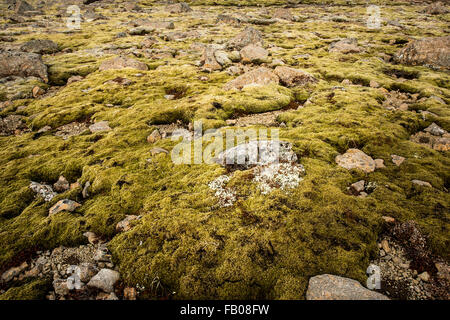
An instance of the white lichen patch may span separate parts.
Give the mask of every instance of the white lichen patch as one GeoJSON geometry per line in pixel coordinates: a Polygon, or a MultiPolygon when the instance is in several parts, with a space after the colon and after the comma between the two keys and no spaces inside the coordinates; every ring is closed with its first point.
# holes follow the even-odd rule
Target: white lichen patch
{"type": "Polygon", "coordinates": [[[229,182],[231,178],[230,177],[226,175],[222,175],[217,178],[208,184],[209,188],[215,191],[215,196],[219,201],[219,205],[222,207],[228,207],[233,205],[236,200],[236,192],[230,188],[226,187],[227,183],[229,182]]]}
{"type": "Polygon", "coordinates": [[[262,194],[266,194],[270,193],[273,189],[281,189],[283,190],[296,188],[303,179],[302,177],[305,173],[305,168],[301,165],[290,163],[274,163],[264,166],[259,166],[254,168],[254,176],[253,181],[257,183],[260,189],[262,194]]]}

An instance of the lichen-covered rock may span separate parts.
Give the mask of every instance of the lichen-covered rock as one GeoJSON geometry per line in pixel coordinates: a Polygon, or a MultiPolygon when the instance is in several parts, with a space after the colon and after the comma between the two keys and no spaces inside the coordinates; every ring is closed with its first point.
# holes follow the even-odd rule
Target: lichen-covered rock
{"type": "Polygon", "coordinates": [[[20,47],[21,51],[32,53],[43,54],[49,54],[57,52],[59,50],[58,47],[57,43],[51,40],[41,39],[37,39],[35,40],[31,40],[25,43],[20,47]]]}
{"type": "Polygon", "coordinates": [[[267,50],[261,47],[256,45],[250,44],[242,49],[240,52],[241,58],[243,63],[260,63],[267,62],[269,54],[267,50]]]}
{"type": "Polygon", "coordinates": [[[134,59],[125,57],[117,57],[112,59],[104,61],[100,66],[99,69],[100,71],[109,70],[114,70],[119,69],[130,68],[139,70],[146,71],[148,70],[148,66],[144,63],[134,59]]]}
{"type": "Polygon", "coordinates": [[[188,12],[192,11],[192,10],[188,4],[184,2],[180,2],[182,3],[178,3],[170,5],[166,7],[166,11],[172,13],[181,13],[188,12]]]}
{"type": "Polygon", "coordinates": [[[309,83],[316,83],[317,79],[313,76],[306,72],[301,70],[289,67],[283,66],[279,66],[275,68],[274,72],[280,79],[281,84],[287,87],[294,87],[303,86],[309,83]]]}
{"type": "Polygon", "coordinates": [[[369,156],[360,150],[356,149],[350,149],[344,154],[338,155],[335,160],[338,165],[344,168],[349,170],[354,169],[358,169],[363,171],[367,173],[373,172],[376,166],[374,160],[369,156]]]}
{"type": "Polygon", "coordinates": [[[283,20],[294,21],[294,17],[289,9],[283,8],[277,8],[273,14],[273,18],[279,19],[283,20]]]}
{"type": "Polygon", "coordinates": [[[362,50],[362,48],[358,46],[357,41],[357,39],[351,38],[347,38],[330,44],[329,48],[329,52],[337,52],[345,54],[352,53],[360,53],[362,50]]]}
{"type": "Polygon", "coordinates": [[[112,130],[109,126],[109,122],[107,121],[99,121],[89,126],[89,130],[93,133],[108,131],[112,130]]]}
{"type": "Polygon", "coordinates": [[[310,277],[308,288],[306,295],[306,300],[389,300],[389,298],[384,295],[374,291],[364,288],[358,281],[338,276],[327,274],[310,277]]]}
{"type": "Polygon", "coordinates": [[[54,182],[53,189],[57,192],[64,192],[70,189],[70,184],[64,176],[60,176],[57,182],[55,184],[54,182]]]}
{"type": "Polygon", "coordinates": [[[220,70],[222,69],[222,65],[217,62],[215,55],[216,48],[212,45],[207,45],[204,49],[201,61],[202,65],[202,70],[209,72],[220,70]]]}
{"type": "Polygon", "coordinates": [[[32,190],[39,195],[47,202],[51,201],[56,195],[57,197],[57,193],[53,191],[52,187],[48,185],[42,184],[35,182],[31,182],[30,187],[31,191],[32,190]]]}
{"type": "Polygon", "coordinates": [[[224,87],[225,90],[237,89],[241,89],[247,86],[252,85],[259,85],[278,84],[279,80],[278,76],[271,70],[264,67],[260,67],[260,68],[250,71],[227,83],[224,87]]]}
{"type": "Polygon", "coordinates": [[[32,53],[21,52],[15,51],[4,51],[0,53],[0,78],[3,77],[11,76],[28,77],[32,76],[40,78],[45,82],[48,82],[47,66],[44,64],[40,55],[32,53]]]}
{"type": "Polygon", "coordinates": [[[50,216],[58,213],[62,211],[66,211],[71,212],[75,211],[77,208],[81,206],[80,204],[72,200],[66,199],[65,199],[58,201],[56,204],[49,209],[49,214],[50,216]]]}
{"type": "Polygon", "coordinates": [[[259,30],[255,29],[252,27],[248,27],[245,29],[235,37],[228,42],[227,46],[228,48],[233,49],[240,50],[247,46],[251,44],[256,45],[263,46],[263,39],[262,34],[259,30]]]}
{"type": "Polygon", "coordinates": [[[104,268],[99,271],[95,276],[91,278],[87,285],[90,287],[100,289],[107,293],[110,293],[114,291],[114,286],[119,279],[120,278],[120,274],[116,271],[109,269],[104,268]]]}
{"type": "Polygon", "coordinates": [[[394,55],[394,60],[399,63],[409,65],[423,65],[435,68],[439,68],[450,69],[450,36],[443,36],[445,37],[427,38],[412,41],[404,48],[394,55]]]}

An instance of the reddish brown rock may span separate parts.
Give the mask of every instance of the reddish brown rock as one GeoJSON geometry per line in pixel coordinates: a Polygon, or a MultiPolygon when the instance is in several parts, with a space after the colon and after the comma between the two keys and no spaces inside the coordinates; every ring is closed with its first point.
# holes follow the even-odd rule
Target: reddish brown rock
{"type": "Polygon", "coordinates": [[[99,69],[101,71],[118,69],[131,68],[139,70],[146,71],[148,70],[148,66],[144,63],[134,59],[125,57],[118,57],[104,61],[100,66],[99,69]]]}
{"type": "Polygon", "coordinates": [[[301,70],[289,67],[283,66],[279,66],[275,68],[274,72],[280,79],[281,84],[287,87],[294,87],[303,86],[309,83],[316,83],[317,79],[313,76],[306,72],[301,70]]]}
{"type": "Polygon", "coordinates": [[[260,67],[260,68],[250,71],[246,73],[227,83],[224,88],[226,90],[237,89],[241,89],[249,85],[260,85],[277,84],[279,83],[279,79],[277,75],[269,69],[264,67],[260,67]]]}
{"type": "Polygon", "coordinates": [[[360,150],[356,149],[350,149],[344,154],[338,155],[335,160],[338,165],[344,168],[349,170],[354,169],[358,169],[363,171],[367,173],[373,172],[376,166],[374,160],[369,156],[360,150]]]}

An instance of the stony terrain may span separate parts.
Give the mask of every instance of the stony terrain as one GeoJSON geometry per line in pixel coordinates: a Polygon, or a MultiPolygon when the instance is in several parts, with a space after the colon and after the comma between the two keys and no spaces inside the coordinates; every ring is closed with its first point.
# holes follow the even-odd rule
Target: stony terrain
{"type": "MultiPolygon", "coordinates": [[[[0,6],[0,299],[412,299],[449,299],[450,271],[450,169],[450,7],[443,2],[428,1],[298,0],[215,0],[167,1],[5,0],[0,6]],[[170,156],[181,138],[190,146],[202,139],[194,134],[194,121],[200,121],[216,140],[228,129],[241,136],[243,129],[278,129],[281,143],[281,165],[273,163],[273,144],[246,144],[262,155],[258,162],[234,166],[227,164],[227,156],[241,154],[243,146],[231,148],[203,164],[176,164],[170,156]],[[368,266],[381,268],[381,290],[366,289],[368,266]],[[376,28],[368,28],[367,2],[380,6],[381,25],[376,28]],[[81,28],[69,28],[77,11],[71,5],[80,8],[81,28]]],[[[212,136],[203,136],[204,150],[212,136]]]]}

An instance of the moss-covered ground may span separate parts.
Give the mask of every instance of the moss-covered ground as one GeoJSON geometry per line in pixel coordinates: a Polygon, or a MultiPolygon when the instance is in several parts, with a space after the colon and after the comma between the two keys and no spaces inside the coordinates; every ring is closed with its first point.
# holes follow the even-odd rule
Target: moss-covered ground
{"type": "MultiPolygon", "coordinates": [[[[177,31],[195,30],[203,32],[200,38],[181,41],[160,41],[152,48],[163,49],[168,46],[177,52],[174,58],[155,59],[142,55],[136,58],[149,66],[149,71],[127,70],[97,71],[101,62],[120,53],[140,52],[143,36],[116,37],[117,32],[128,31],[127,23],[150,14],[113,11],[114,5],[96,10],[108,19],[84,23],[80,31],[69,34],[58,32],[65,27],[52,13],[57,8],[50,8],[45,19],[60,22],[60,28],[36,28],[31,33],[27,27],[11,26],[6,31],[14,33],[14,44],[33,39],[52,39],[64,51],[42,57],[49,68],[49,86],[59,86],[58,90],[41,98],[16,100],[0,112],[1,116],[23,114],[33,132],[0,138],[0,271],[14,264],[16,257],[26,251],[78,245],[87,241],[83,233],[89,230],[111,241],[109,246],[125,284],[144,288],[142,297],[153,299],[169,296],[175,299],[221,298],[226,299],[304,299],[309,277],[325,273],[340,275],[365,282],[367,265],[377,251],[376,241],[383,224],[382,216],[390,216],[400,221],[416,220],[427,235],[434,253],[449,259],[450,160],[447,152],[439,152],[409,141],[409,137],[434,122],[450,132],[450,73],[420,66],[410,67],[388,63],[381,58],[383,54],[391,55],[403,47],[409,39],[444,35],[450,20],[450,15],[427,16],[419,12],[424,6],[385,2],[382,8],[383,24],[380,30],[368,30],[365,24],[366,5],[349,5],[321,6],[310,4],[291,9],[303,22],[280,22],[265,26],[253,26],[263,33],[266,45],[271,44],[272,59],[284,59],[288,65],[305,70],[319,79],[318,84],[299,90],[276,86],[249,88],[240,92],[227,92],[222,89],[225,83],[235,78],[223,71],[206,74],[208,80],[202,82],[200,69],[195,64],[202,52],[190,49],[193,43],[224,43],[245,27],[215,24],[218,13],[249,13],[267,17],[282,1],[191,1],[195,14],[169,14],[152,1],[139,1],[143,8],[152,9],[151,20],[173,20],[177,31]],[[150,146],[146,138],[158,124],[203,120],[205,127],[224,128],[226,120],[241,114],[288,109],[277,119],[287,125],[280,130],[280,138],[291,142],[307,174],[297,189],[261,195],[246,171],[236,173],[230,183],[237,191],[239,201],[232,207],[220,208],[208,183],[227,171],[218,165],[175,165],[167,154],[150,155],[150,148],[160,147],[170,150],[177,143],[165,138],[150,146]],[[82,199],[80,187],[65,193],[46,203],[29,189],[30,180],[54,184],[60,175],[81,185],[88,181],[92,184],[89,199],[82,199]],[[372,157],[384,159],[386,168],[367,174],[338,167],[333,158],[349,148],[359,148],[372,157]],[[434,99],[424,99],[411,105],[409,111],[387,110],[382,105],[385,98],[380,89],[368,86],[372,79],[385,89],[418,94],[418,98],[437,96],[444,100],[443,104],[434,99]],[[94,121],[107,120],[112,130],[104,133],[87,133],[64,140],[54,135],[59,126],[88,119],[94,121]],[[336,39],[354,37],[365,51],[357,54],[330,53],[327,46],[336,39]],[[347,190],[349,185],[362,179],[376,184],[377,188],[366,198],[351,196],[347,190]],[[48,209],[63,197],[77,201],[83,205],[72,213],[64,212],[48,217],[48,209]],[[115,234],[115,224],[130,214],[143,215],[132,230],[121,234],[115,234]],[[179,99],[167,100],[163,97],[172,88],[182,88],[184,95],[179,99]],[[106,82],[119,76],[132,80],[131,86],[112,85],[106,82]],[[406,160],[399,168],[391,162],[391,154],[402,155],[406,160]],[[420,187],[411,183],[412,178],[429,181],[433,188],[420,187]],[[298,110],[287,108],[292,101],[303,103],[307,98],[309,103],[298,110]],[[85,77],[82,81],[64,85],[73,74],[85,77]],[[236,3],[252,5],[263,2],[267,7],[237,7],[236,3]],[[406,80],[392,75],[402,71],[413,76],[406,80]],[[418,110],[427,110],[435,115],[424,120],[418,110]],[[391,20],[399,20],[404,28],[387,24],[391,20]],[[45,125],[53,129],[43,134],[36,134],[45,125]],[[340,85],[343,79],[350,79],[354,85],[340,85]],[[344,22],[326,17],[347,17],[344,22]]],[[[41,282],[32,282],[8,292],[11,298],[37,298],[36,290],[45,287],[41,282]]],[[[171,30],[155,32],[154,37],[171,30]]]]}

